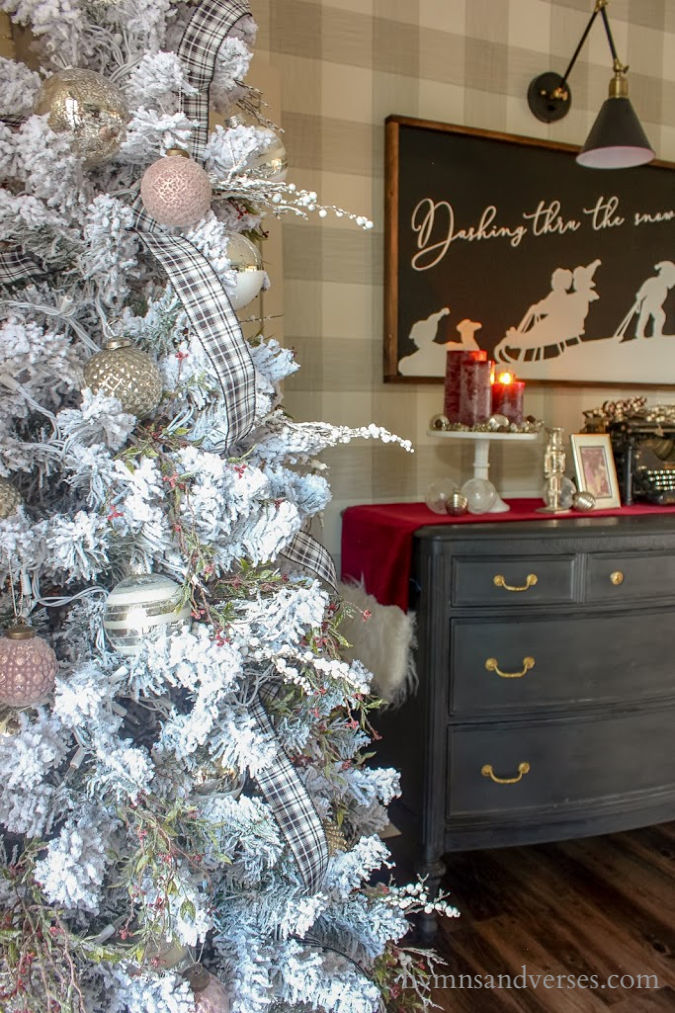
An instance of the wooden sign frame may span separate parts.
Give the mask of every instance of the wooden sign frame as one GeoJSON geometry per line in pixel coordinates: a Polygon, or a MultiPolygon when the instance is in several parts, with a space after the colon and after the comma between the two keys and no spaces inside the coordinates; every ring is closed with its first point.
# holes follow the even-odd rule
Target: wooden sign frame
{"type": "Polygon", "coordinates": [[[441,382],[446,347],[486,348],[489,356],[527,381],[622,386],[675,386],[675,164],[663,162],[624,170],[600,171],[577,166],[574,146],[401,116],[386,119],[385,321],[384,380],[399,382],[441,382]]]}

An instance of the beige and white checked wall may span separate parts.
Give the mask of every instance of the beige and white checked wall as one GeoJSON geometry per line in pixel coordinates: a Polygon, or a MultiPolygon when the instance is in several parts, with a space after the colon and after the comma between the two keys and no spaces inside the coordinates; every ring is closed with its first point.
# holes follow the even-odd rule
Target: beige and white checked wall
{"type": "MultiPolygon", "coordinates": [[[[321,199],[371,216],[376,227],[368,234],[337,220],[287,221],[283,226],[283,280],[272,274],[273,285],[283,285],[283,328],[285,344],[294,346],[303,369],[286,383],[286,407],[300,420],[318,419],[357,425],[377,422],[412,440],[417,452],[411,456],[394,447],[362,442],[326,453],[334,496],[321,537],[337,557],[341,510],[351,503],[422,499],[429,482],[445,475],[469,477],[472,451],[463,444],[448,446],[425,435],[430,416],[442,409],[441,386],[382,383],[383,283],[383,120],[392,113],[581,144],[606,94],[611,68],[607,42],[600,22],[596,22],[572,74],[573,106],[565,120],[548,127],[531,116],[525,98],[530,79],[545,70],[563,71],[593,10],[591,0],[250,0],[259,28],[256,61],[267,63],[278,79],[280,114],[291,166],[288,178],[318,191],[321,199]]],[[[675,162],[675,0],[612,0],[608,11],[619,55],[630,67],[630,94],[647,133],[660,158],[675,162]]],[[[583,409],[631,392],[593,388],[531,387],[526,392],[526,410],[571,432],[580,429],[583,409]]],[[[542,485],[542,445],[493,449],[490,476],[510,494],[538,493],[542,485]]],[[[648,390],[650,400],[674,400],[675,393],[648,390]]]]}

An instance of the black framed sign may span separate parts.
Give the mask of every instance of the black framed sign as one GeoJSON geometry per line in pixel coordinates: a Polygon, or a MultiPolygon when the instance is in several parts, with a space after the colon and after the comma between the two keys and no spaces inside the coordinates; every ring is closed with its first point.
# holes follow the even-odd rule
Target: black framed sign
{"type": "Polygon", "coordinates": [[[675,383],[675,166],[666,162],[611,172],[577,166],[572,146],[391,115],[386,122],[386,235],[385,380],[408,381],[440,380],[445,374],[445,348],[478,348],[525,380],[581,383],[667,386],[675,383]]]}

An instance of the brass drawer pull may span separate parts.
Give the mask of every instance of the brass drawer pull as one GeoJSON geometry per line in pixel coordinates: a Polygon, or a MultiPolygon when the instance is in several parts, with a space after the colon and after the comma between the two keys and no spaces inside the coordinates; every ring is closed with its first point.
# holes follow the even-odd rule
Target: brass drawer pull
{"type": "Polygon", "coordinates": [[[526,761],[520,763],[518,767],[518,776],[511,778],[501,778],[496,775],[491,764],[484,765],[481,769],[481,774],[490,779],[495,783],[504,785],[517,783],[522,780],[523,776],[530,772],[530,764],[526,761]]]}
{"type": "Polygon", "coordinates": [[[526,583],[522,586],[514,586],[507,584],[504,576],[500,574],[495,575],[493,578],[493,584],[497,587],[501,587],[507,591],[516,592],[520,592],[525,591],[537,584],[538,578],[536,574],[529,573],[526,577],[526,583]]]}
{"type": "Polygon", "coordinates": [[[624,580],[624,575],[622,571],[618,570],[612,572],[609,577],[610,581],[614,586],[618,586],[622,584],[624,580]]]}
{"type": "Polygon", "coordinates": [[[499,668],[497,659],[493,658],[486,659],[485,664],[486,670],[495,672],[500,678],[508,679],[521,678],[530,670],[535,667],[535,659],[530,656],[523,658],[523,667],[521,671],[515,672],[504,672],[499,668]]]}

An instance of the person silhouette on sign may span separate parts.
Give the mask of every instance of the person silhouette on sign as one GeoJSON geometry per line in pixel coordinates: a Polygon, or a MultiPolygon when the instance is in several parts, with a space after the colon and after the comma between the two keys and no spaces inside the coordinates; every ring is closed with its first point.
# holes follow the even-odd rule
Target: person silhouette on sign
{"type": "Polygon", "coordinates": [[[675,264],[671,261],[662,261],[655,265],[656,274],[646,279],[639,288],[632,307],[617,329],[615,336],[624,342],[633,339],[627,332],[629,324],[634,315],[637,314],[634,338],[663,337],[663,330],[666,318],[664,304],[670,290],[675,284],[675,264]],[[652,322],[651,335],[645,334],[650,318],[652,322]]]}

